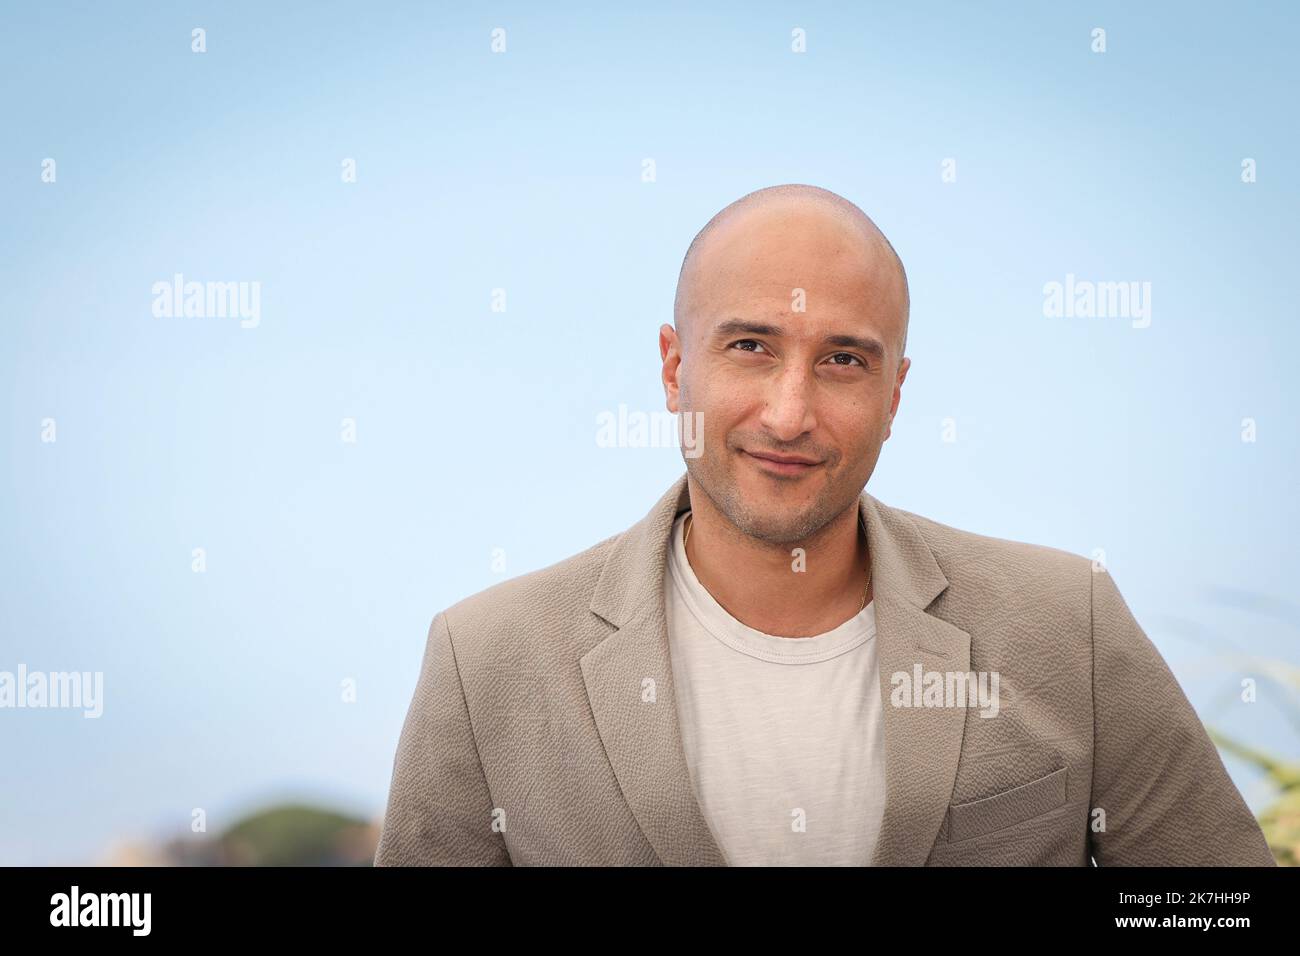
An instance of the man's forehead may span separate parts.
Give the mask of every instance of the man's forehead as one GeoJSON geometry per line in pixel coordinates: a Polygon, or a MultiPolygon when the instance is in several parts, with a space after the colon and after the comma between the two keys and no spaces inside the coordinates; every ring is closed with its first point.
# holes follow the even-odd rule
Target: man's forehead
{"type": "Polygon", "coordinates": [[[692,316],[719,321],[732,314],[751,319],[793,316],[803,324],[822,321],[851,322],[856,319],[873,318],[886,319],[906,311],[905,292],[888,265],[851,258],[830,262],[793,259],[786,264],[779,253],[768,263],[750,261],[743,267],[720,263],[716,269],[705,263],[705,270],[691,286],[689,300],[692,316]]]}

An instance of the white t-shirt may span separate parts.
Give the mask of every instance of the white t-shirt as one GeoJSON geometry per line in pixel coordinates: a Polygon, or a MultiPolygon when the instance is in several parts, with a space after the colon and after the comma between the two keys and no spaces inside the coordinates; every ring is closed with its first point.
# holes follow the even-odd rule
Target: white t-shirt
{"type": "Polygon", "coordinates": [[[686,557],[683,542],[684,513],[675,522],[665,578],[665,603],[677,709],[689,771],[705,818],[729,865],[869,865],[882,818],[885,797],[883,715],[879,687],[873,603],[835,629],[812,637],[788,638],[762,633],[733,618],[698,581],[686,557]]]}

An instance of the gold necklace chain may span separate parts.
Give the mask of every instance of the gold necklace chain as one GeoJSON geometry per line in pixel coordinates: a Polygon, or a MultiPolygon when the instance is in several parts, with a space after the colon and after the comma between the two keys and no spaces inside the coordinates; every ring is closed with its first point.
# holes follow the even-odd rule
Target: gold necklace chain
{"type": "MultiPolygon", "coordinates": [[[[864,592],[862,602],[859,609],[859,614],[865,608],[871,587],[871,573],[872,569],[870,560],[869,559],[867,573],[867,583],[864,592]]],[[[688,512],[685,524],[685,531],[683,544],[684,550],[689,541],[690,534],[693,521],[693,512],[688,512]]],[[[862,523],[860,513],[859,515],[859,524],[863,529],[865,535],[866,532],[865,526],[862,523]]]]}

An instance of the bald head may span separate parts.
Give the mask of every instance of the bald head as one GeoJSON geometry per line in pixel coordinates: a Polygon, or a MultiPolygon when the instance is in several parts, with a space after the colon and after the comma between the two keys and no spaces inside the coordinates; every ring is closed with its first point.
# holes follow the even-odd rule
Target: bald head
{"type": "Polygon", "coordinates": [[[807,241],[820,242],[827,256],[851,256],[847,267],[864,272],[871,288],[896,305],[901,336],[897,341],[899,362],[905,352],[910,301],[905,268],[890,242],[866,214],[851,202],[828,190],[805,184],[784,184],[753,191],[720,210],[699,232],[688,247],[679,275],[674,306],[674,326],[684,345],[691,340],[691,320],[718,285],[744,274],[738,260],[762,256],[780,256],[781,243],[787,235],[794,242],[796,229],[807,241]],[[815,231],[817,239],[806,238],[815,231]]]}

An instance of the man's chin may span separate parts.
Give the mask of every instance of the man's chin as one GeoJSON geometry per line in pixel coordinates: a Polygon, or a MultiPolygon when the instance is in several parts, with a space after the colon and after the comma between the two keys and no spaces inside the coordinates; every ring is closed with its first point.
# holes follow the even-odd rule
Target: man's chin
{"type": "Polygon", "coordinates": [[[815,509],[811,503],[795,505],[787,501],[765,499],[741,498],[744,502],[742,521],[733,519],[733,523],[750,537],[775,544],[794,544],[804,540],[815,530],[813,513],[815,509]]]}
{"type": "MultiPolygon", "coordinates": [[[[753,538],[775,544],[795,544],[809,537],[819,499],[820,481],[815,488],[812,483],[775,481],[761,474],[745,474],[732,472],[721,496],[709,495],[719,509],[736,528],[753,538]]],[[[708,495],[712,483],[700,482],[696,480],[708,495]]]]}

